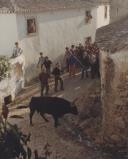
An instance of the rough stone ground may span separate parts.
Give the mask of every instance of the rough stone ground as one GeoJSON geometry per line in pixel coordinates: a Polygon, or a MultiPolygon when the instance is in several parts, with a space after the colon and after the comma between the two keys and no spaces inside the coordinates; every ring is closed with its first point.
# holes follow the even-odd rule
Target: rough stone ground
{"type": "MultiPolygon", "coordinates": [[[[40,155],[43,153],[43,149],[45,144],[48,143],[51,145],[50,148],[53,153],[51,159],[54,159],[56,154],[58,155],[58,159],[111,159],[102,156],[104,155],[92,147],[88,140],[83,143],[82,142],[82,138],[78,131],[77,133],[77,129],[78,128],[74,129],[74,125],[78,125],[79,117],[74,116],[72,115],[68,115],[59,121],[61,125],[56,129],[53,125],[53,120],[51,116],[47,115],[49,122],[47,123],[37,114],[34,115],[33,120],[34,126],[32,127],[29,126],[28,114],[28,110],[26,109],[22,109],[24,110],[14,110],[10,112],[10,116],[13,115],[20,115],[24,118],[18,119],[9,118],[10,122],[18,124],[18,125],[23,131],[25,133],[31,132],[31,140],[30,145],[33,150],[36,149],[38,150],[40,155]]],[[[52,95],[65,98],[71,101],[72,101],[77,98],[79,98],[79,99],[78,102],[78,106],[79,112],[83,111],[85,106],[83,105],[86,94],[88,95],[89,90],[93,88],[93,90],[96,90],[95,86],[99,86],[99,80],[95,79],[94,80],[90,79],[88,79],[80,80],[79,74],[78,76],[69,78],[64,81],[65,90],[63,92],[59,92],[55,94],[54,94],[52,89],[51,91],[51,95],[52,95]],[[84,94],[84,98],[80,98],[81,97],[83,96],[84,94]]],[[[30,100],[26,100],[21,103],[25,104],[30,100]]],[[[39,91],[36,95],[37,96],[39,95],[39,91]]]]}

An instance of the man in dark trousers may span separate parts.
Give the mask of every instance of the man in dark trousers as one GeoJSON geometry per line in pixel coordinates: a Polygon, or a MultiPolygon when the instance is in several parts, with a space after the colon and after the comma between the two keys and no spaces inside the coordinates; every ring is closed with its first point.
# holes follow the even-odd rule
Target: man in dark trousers
{"type": "Polygon", "coordinates": [[[41,96],[43,96],[44,94],[44,89],[45,91],[45,95],[49,95],[48,94],[49,88],[48,82],[49,76],[47,72],[43,69],[42,70],[41,74],[40,72],[39,78],[41,85],[41,96]]]}
{"type": "Polygon", "coordinates": [[[86,72],[86,78],[88,78],[88,74],[89,64],[89,57],[86,51],[84,53],[81,61],[82,65],[81,75],[81,79],[85,78],[84,77],[84,72],[86,72]]]}
{"type": "Polygon", "coordinates": [[[65,50],[64,60],[66,67],[66,71],[69,72],[69,62],[68,62],[70,55],[70,51],[68,47],[66,47],[65,50]]]}
{"type": "Polygon", "coordinates": [[[54,89],[56,93],[58,91],[57,87],[58,89],[58,81],[60,81],[60,90],[64,90],[63,85],[63,81],[61,77],[61,71],[59,67],[59,65],[60,64],[56,63],[55,68],[53,70],[52,74],[54,75],[55,79],[55,88],[54,89]]]}
{"type": "Polygon", "coordinates": [[[48,60],[50,59],[46,56],[44,61],[44,65],[46,69],[46,71],[49,75],[50,77],[51,71],[51,67],[52,63],[51,60],[48,60]]]}

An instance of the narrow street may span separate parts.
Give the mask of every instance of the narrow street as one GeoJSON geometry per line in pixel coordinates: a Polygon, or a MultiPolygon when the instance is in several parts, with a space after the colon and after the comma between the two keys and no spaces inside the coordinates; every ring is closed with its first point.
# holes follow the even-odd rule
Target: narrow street
{"type": "MultiPolygon", "coordinates": [[[[60,119],[60,123],[61,125],[56,129],[53,124],[53,120],[51,116],[47,115],[48,120],[50,121],[47,123],[41,118],[39,114],[35,114],[33,118],[34,127],[29,127],[28,109],[23,109],[21,110],[14,110],[10,112],[10,116],[15,115],[19,115],[23,117],[24,118],[19,119],[9,118],[10,123],[16,123],[22,129],[24,133],[31,133],[31,141],[30,145],[32,149],[33,150],[37,149],[41,155],[44,145],[47,143],[51,145],[51,149],[54,156],[57,152],[57,154],[62,157],[59,158],[71,159],[69,158],[78,159],[95,159],[100,156],[96,157],[96,153],[95,153],[89,148],[84,146],[79,142],[79,138],[74,139],[70,138],[70,135],[63,133],[69,130],[70,132],[71,128],[64,120],[65,119],[60,119]]],[[[78,74],[76,77],[72,77],[65,80],[64,83],[65,89],[63,92],[59,92],[55,94],[53,92],[53,96],[56,96],[64,98],[71,101],[79,97],[83,94],[88,94],[88,92],[92,87],[95,83],[99,83],[99,81],[97,80],[88,79],[80,80],[80,76],[78,74]]],[[[78,117],[72,115],[68,115],[64,118],[71,118],[76,124],[78,120],[78,117]]],[[[83,105],[78,105],[78,109],[80,113],[81,107],[83,107],[83,105]]],[[[39,95],[39,91],[36,95],[37,96],[39,95]]],[[[51,90],[52,94],[53,90],[51,90]]]]}
{"type": "Polygon", "coordinates": [[[128,0],[0,0],[0,45],[0,115],[0,159],[128,159],[128,14],[128,0]],[[47,96],[47,98],[42,97],[47,96]]]}

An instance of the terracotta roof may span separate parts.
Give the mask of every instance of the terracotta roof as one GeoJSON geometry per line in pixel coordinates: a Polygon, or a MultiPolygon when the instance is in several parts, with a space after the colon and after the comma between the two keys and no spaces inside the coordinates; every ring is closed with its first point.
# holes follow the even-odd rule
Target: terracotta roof
{"type": "Polygon", "coordinates": [[[123,49],[128,49],[128,14],[127,16],[120,20],[116,22],[110,24],[104,27],[98,29],[96,35],[96,41],[100,48],[101,48],[106,51],[109,50],[109,52],[114,53],[123,49]]]}
{"type": "Polygon", "coordinates": [[[0,0],[0,11],[2,12],[6,11],[4,12],[36,12],[52,10],[62,9],[75,8],[79,8],[84,7],[89,8],[97,5],[99,1],[100,2],[107,2],[110,0],[0,0]]]}

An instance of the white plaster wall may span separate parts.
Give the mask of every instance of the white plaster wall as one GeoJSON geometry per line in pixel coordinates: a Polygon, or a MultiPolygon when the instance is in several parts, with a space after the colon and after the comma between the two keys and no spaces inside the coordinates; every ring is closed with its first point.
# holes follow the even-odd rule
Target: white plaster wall
{"type": "MultiPolygon", "coordinates": [[[[128,51],[126,50],[121,50],[121,51],[115,54],[113,54],[110,56],[114,62],[116,66],[115,69],[115,74],[118,75],[121,73],[123,73],[128,72],[128,51]]],[[[116,78],[115,76],[115,80],[118,80],[116,78]]],[[[121,82],[120,80],[119,82],[121,82]]]]}
{"type": "Polygon", "coordinates": [[[25,57],[25,76],[26,82],[29,82],[32,78],[36,77],[39,72],[38,68],[37,70],[37,65],[40,49],[40,43],[39,36],[38,32],[36,35],[27,35],[27,18],[33,17],[37,17],[36,13],[35,15],[17,15],[16,20],[17,18],[17,21],[18,37],[20,42],[20,46],[23,50],[23,53],[25,57]]]}
{"type": "Polygon", "coordinates": [[[0,55],[7,55],[11,56],[12,55],[13,47],[14,47],[14,43],[18,40],[17,31],[16,18],[15,14],[0,14],[0,55]]]}
{"type": "Polygon", "coordinates": [[[92,16],[93,18],[90,24],[85,24],[85,10],[87,9],[73,9],[75,10],[71,10],[54,12],[45,13],[41,15],[38,15],[39,26],[39,30],[41,50],[51,58],[54,59],[58,56],[65,53],[64,52],[66,46],[70,46],[72,44],[77,44],[80,42],[84,42],[85,38],[89,36],[91,36],[93,41],[95,40],[96,24],[96,9],[93,9],[92,12],[92,16]]]}
{"type": "Polygon", "coordinates": [[[123,50],[120,52],[112,54],[109,52],[105,52],[107,51],[100,50],[100,64],[101,82],[101,98],[103,113],[103,119],[102,124],[104,128],[104,133],[107,132],[105,128],[107,128],[109,127],[110,123],[109,119],[112,111],[113,111],[113,107],[115,107],[115,101],[117,101],[121,98],[119,98],[120,94],[118,91],[118,84],[123,81],[120,81],[121,72],[122,73],[128,71],[128,56],[127,51],[123,51],[123,50]],[[109,124],[109,125],[107,125],[107,121],[109,124]]]}
{"type": "Polygon", "coordinates": [[[25,55],[26,61],[26,73],[25,77],[27,82],[33,78],[33,77],[37,76],[40,70],[36,67],[38,61],[39,53],[40,51],[44,52],[44,56],[48,56],[53,60],[57,59],[56,58],[64,53],[66,45],[69,46],[72,44],[77,44],[80,42],[84,42],[85,38],[89,36],[91,36],[93,41],[95,40],[96,26],[96,22],[97,18],[96,13],[97,13],[97,9],[96,8],[92,10],[92,16],[93,18],[90,24],[85,24],[85,13],[86,9],[77,9],[60,11],[48,12],[37,14],[17,15],[16,19],[17,19],[18,36],[20,43],[20,45],[23,50],[23,54],[25,55]],[[35,17],[37,21],[38,33],[34,36],[28,36],[26,30],[27,30],[26,26],[26,19],[31,17],[35,17]]]}
{"type": "Polygon", "coordinates": [[[102,50],[100,50],[100,68],[101,82],[101,100],[103,109],[105,109],[104,106],[104,102],[105,88],[106,78],[105,80],[106,76],[106,61],[108,57],[108,53],[102,50]]]}
{"type": "Polygon", "coordinates": [[[121,19],[122,17],[128,14],[128,0],[111,0],[111,8],[110,12],[111,22],[121,19]]]}
{"type": "Polygon", "coordinates": [[[109,57],[111,62],[110,63],[106,63],[105,60],[107,57],[107,53],[102,52],[102,57],[101,61],[102,65],[101,84],[105,83],[106,80],[106,87],[103,87],[105,88],[101,90],[102,92],[102,97],[103,117],[103,131],[104,137],[109,136],[109,142],[113,140],[116,142],[121,143],[123,139],[124,140],[127,140],[124,138],[127,138],[127,118],[128,114],[127,109],[128,102],[127,97],[128,93],[127,89],[128,85],[128,55],[127,50],[122,50],[119,52],[114,53],[116,54],[109,54],[109,57]],[[105,76],[105,72],[107,71],[107,76],[105,76]],[[115,134],[117,136],[116,139],[114,138],[115,134]],[[120,131],[121,129],[125,131],[120,131]],[[107,67],[104,66],[106,65],[107,67]]]}
{"type": "Polygon", "coordinates": [[[0,103],[1,105],[4,101],[4,98],[7,96],[11,95],[12,96],[12,100],[14,100],[17,93],[19,92],[16,92],[20,90],[17,90],[18,85],[20,85],[22,89],[24,86],[24,73],[25,61],[25,57],[22,55],[21,55],[15,58],[10,60],[11,68],[9,77],[4,79],[1,81],[0,82],[0,103]],[[20,80],[17,81],[16,79],[16,75],[14,71],[14,68],[16,63],[22,64],[22,67],[23,75],[20,79],[20,80]]]}
{"type": "Polygon", "coordinates": [[[105,71],[106,60],[108,56],[108,53],[103,51],[104,50],[100,50],[100,67],[101,81],[101,85],[104,84],[105,80],[105,72],[104,69],[105,71]]]}
{"type": "Polygon", "coordinates": [[[110,20],[110,6],[109,5],[101,5],[97,7],[97,29],[101,27],[109,24],[110,20]],[[108,10],[107,8],[107,17],[106,19],[104,15],[105,13],[105,6],[107,6],[108,10]]]}
{"type": "MultiPolygon", "coordinates": [[[[101,98],[102,96],[102,99],[105,94],[104,86],[106,81],[106,74],[105,76],[106,72],[106,68],[105,70],[107,63],[106,63],[108,56],[113,61],[115,66],[117,66],[113,69],[115,69],[114,80],[112,87],[113,85],[113,89],[118,89],[116,88],[118,83],[121,82],[120,79],[120,74],[123,73],[128,72],[128,55],[127,50],[123,50],[114,54],[112,54],[105,52],[101,50],[100,53],[100,65],[101,81],[101,98]]],[[[101,104],[104,105],[104,103],[101,104]]]]}

